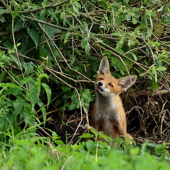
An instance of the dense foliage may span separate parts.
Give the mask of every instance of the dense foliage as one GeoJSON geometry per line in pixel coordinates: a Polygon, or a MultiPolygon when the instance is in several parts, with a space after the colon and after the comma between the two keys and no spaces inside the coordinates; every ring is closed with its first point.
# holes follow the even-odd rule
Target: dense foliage
{"type": "MultiPolygon", "coordinates": [[[[119,169],[142,169],[146,168],[151,169],[168,169],[168,166],[162,162],[169,160],[169,156],[166,143],[157,147],[155,152],[158,157],[152,156],[145,151],[146,145],[144,144],[141,151],[138,147],[132,148],[125,144],[125,150],[112,148],[105,144],[90,141],[72,145],[67,143],[77,142],[78,138],[89,125],[88,114],[88,106],[94,99],[93,82],[102,56],[108,56],[113,74],[117,78],[131,74],[139,75],[138,81],[131,91],[133,95],[134,102],[138,105],[138,103],[134,98],[139,95],[141,91],[146,90],[146,94],[156,94],[169,93],[168,85],[169,81],[167,73],[170,65],[169,36],[170,17],[169,12],[170,2],[166,0],[144,0],[140,1],[118,0],[113,1],[97,0],[88,1],[70,0],[59,1],[51,0],[0,0],[0,136],[1,152],[0,161],[4,169],[76,169],[106,169],[110,168],[119,169]],[[52,132],[55,128],[50,129],[51,125],[57,126],[56,131],[59,132],[64,126],[70,128],[67,132],[65,128],[61,136],[64,140],[65,144],[52,132]],[[73,128],[68,122],[74,122],[73,128]],[[44,127],[48,124],[48,129],[44,127]]],[[[157,135],[154,139],[168,140],[167,135],[169,135],[169,126],[168,122],[170,116],[166,104],[168,104],[167,99],[161,98],[162,104],[159,103],[160,109],[157,114],[150,113],[146,119],[153,122],[143,121],[146,116],[137,109],[138,113],[143,119],[139,119],[141,129],[137,132],[143,132],[147,136],[148,132],[145,128],[145,124],[154,126],[152,133],[157,135]]]]}

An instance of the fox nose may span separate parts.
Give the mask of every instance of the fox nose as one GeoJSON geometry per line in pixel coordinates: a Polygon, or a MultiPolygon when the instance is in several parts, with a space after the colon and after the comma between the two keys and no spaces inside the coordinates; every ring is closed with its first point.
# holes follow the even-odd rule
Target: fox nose
{"type": "Polygon", "coordinates": [[[103,83],[99,81],[98,84],[98,86],[102,86],[103,84],[103,83]]]}

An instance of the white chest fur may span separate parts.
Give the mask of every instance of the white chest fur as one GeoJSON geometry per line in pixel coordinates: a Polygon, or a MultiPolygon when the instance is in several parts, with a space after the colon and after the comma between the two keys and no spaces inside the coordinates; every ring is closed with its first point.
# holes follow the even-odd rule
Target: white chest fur
{"type": "Polygon", "coordinates": [[[121,117],[120,119],[119,113],[118,115],[117,112],[118,105],[114,104],[113,99],[113,97],[108,98],[100,96],[101,95],[97,95],[96,106],[96,108],[94,117],[94,121],[100,123],[98,124],[105,123],[103,124],[108,124],[111,122],[109,121],[120,122],[121,117]]]}

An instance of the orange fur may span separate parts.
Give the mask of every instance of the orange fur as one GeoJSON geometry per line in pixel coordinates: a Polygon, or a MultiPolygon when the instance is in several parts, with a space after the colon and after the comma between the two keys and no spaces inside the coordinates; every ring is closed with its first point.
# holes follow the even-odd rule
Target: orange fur
{"type": "Polygon", "coordinates": [[[120,98],[119,94],[126,90],[136,81],[137,76],[134,75],[132,76],[123,77],[119,79],[114,78],[111,74],[110,71],[108,59],[105,56],[101,61],[97,75],[95,86],[97,91],[95,105],[94,103],[91,119],[91,124],[96,130],[97,131],[101,131],[106,135],[112,138],[113,140],[121,136],[119,135],[123,135],[131,139],[133,139],[131,135],[127,133],[126,128],[126,117],[121,98],[120,98]]]}

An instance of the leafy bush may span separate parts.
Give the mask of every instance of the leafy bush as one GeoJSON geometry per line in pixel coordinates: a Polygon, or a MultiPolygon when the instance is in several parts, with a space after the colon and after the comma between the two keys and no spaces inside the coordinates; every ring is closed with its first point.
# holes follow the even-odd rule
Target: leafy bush
{"type": "MultiPolygon", "coordinates": [[[[167,161],[169,160],[169,154],[167,151],[168,144],[158,145],[155,150],[157,157],[145,151],[146,145],[144,144],[141,151],[138,147],[130,148],[123,142],[124,150],[110,147],[106,144],[99,142],[88,141],[77,144],[67,144],[68,141],[76,143],[76,136],[83,133],[80,128],[84,129],[86,121],[88,125],[88,115],[87,117],[89,103],[94,100],[93,83],[102,56],[106,56],[109,58],[113,76],[117,78],[131,74],[135,74],[139,76],[139,81],[133,91],[143,92],[143,90],[148,90],[146,94],[152,94],[153,90],[160,89],[152,95],[165,93],[169,93],[168,76],[170,62],[169,57],[169,12],[170,2],[163,0],[124,1],[120,0],[110,1],[99,0],[86,1],[68,0],[60,1],[38,0],[20,0],[6,1],[2,0],[0,3],[0,40],[0,123],[1,163],[3,169],[81,169],[126,169],[168,169],[167,161]],[[59,132],[64,125],[65,128],[61,137],[66,136],[65,144],[49,129],[44,128],[53,121],[59,132]],[[69,122],[74,122],[74,127],[68,123],[71,118],[74,118],[69,122]],[[65,130],[69,127],[69,133],[65,130]],[[163,87],[165,91],[161,91],[163,87]]],[[[168,140],[167,135],[169,135],[168,114],[168,99],[163,100],[161,97],[160,107],[155,114],[152,101],[150,106],[146,100],[140,100],[141,107],[149,112],[141,112],[137,109],[141,129],[137,131],[149,136],[154,136],[155,139],[168,140]],[[152,128],[147,127],[152,124],[152,128]],[[148,131],[153,128],[152,132],[148,131]],[[151,123],[147,122],[151,119],[151,123]]],[[[135,105],[139,105],[134,97],[141,93],[137,93],[133,97],[135,105]]]]}

